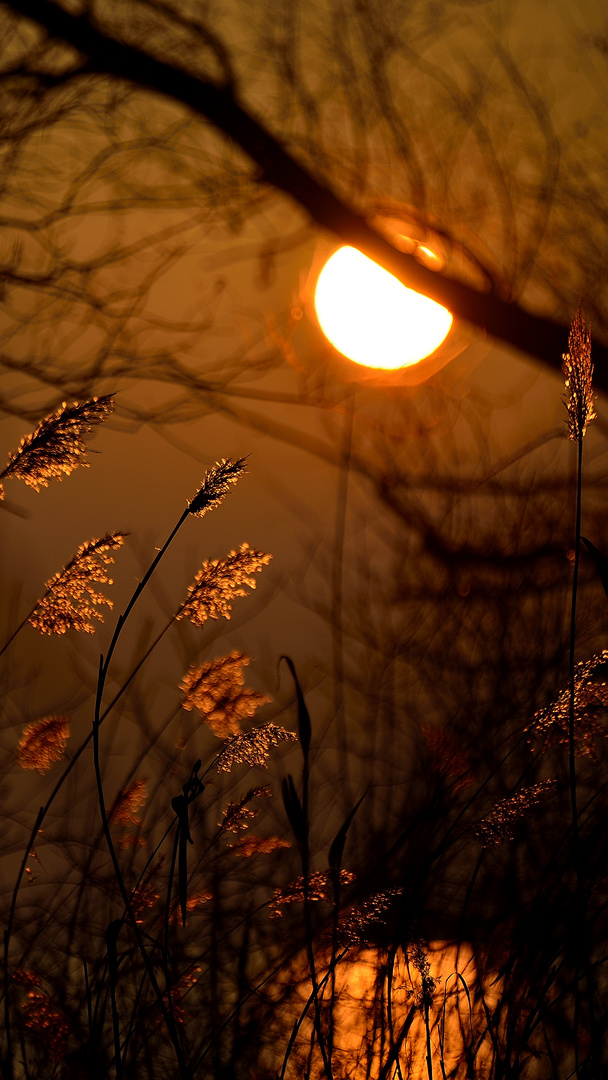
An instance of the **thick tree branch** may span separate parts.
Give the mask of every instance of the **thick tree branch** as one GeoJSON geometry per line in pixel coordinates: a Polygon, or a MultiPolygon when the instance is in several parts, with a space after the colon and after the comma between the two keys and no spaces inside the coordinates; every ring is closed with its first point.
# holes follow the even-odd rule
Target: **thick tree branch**
{"type": "MultiPolygon", "coordinates": [[[[9,0],[9,5],[18,14],[36,21],[52,35],[65,40],[88,58],[87,70],[112,75],[178,100],[209,121],[244,150],[261,167],[260,179],[287,193],[309,212],[316,222],[382,265],[404,283],[448,307],[454,315],[475,325],[501,341],[545,362],[558,371],[561,367],[561,357],[567,346],[567,329],[549,319],[532,314],[519,305],[475,289],[444,274],[431,271],[411,256],[396,249],[292,157],[272,134],[240,105],[229,91],[159,60],[138,48],[120,42],[92,25],[85,16],[74,16],[48,0],[9,0]]],[[[594,345],[595,384],[608,392],[608,348],[596,341],[594,345]]]]}

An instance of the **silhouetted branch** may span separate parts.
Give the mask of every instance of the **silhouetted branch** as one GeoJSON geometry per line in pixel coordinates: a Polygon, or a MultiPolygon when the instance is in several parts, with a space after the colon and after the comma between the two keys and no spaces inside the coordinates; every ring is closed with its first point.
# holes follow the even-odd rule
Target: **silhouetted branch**
{"type": "MultiPolygon", "coordinates": [[[[567,329],[550,319],[533,314],[517,304],[477,290],[444,274],[429,270],[413,257],[395,248],[293,157],[263,123],[252,116],[228,90],[156,58],[145,51],[123,42],[92,24],[88,16],[74,16],[48,0],[19,0],[11,5],[16,12],[36,21],[52,35],[60,37],[89,58],[87,70],[120,78],[175,99],[211,121],[221,132],[240,146],[260,167],[260,182],[271,184],[289,195],[308,211],[316,223],[357,248],[382,265],[404,283],[448,307],[454,314],[506,343],[559,369],[567,341],[567,329]]],[[[595,356],[597,368],[596,385],[608,390],[608,349],[596,342],[595,356]]]]}

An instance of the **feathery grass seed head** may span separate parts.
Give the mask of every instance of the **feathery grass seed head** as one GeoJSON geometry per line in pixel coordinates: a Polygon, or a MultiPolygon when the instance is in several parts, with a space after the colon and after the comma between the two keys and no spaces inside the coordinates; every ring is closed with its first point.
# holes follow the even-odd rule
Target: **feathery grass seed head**
{"type": "Polygon", "coordinates": [[[263,837],[252,834],[238,840],[229,846],[233,853],[238,856],[248,858],[258,854],[266,854],[271,853],[279,849],[290,848],[290,842],[275,836],[263,837]]]}
{"type": "Polygon", "coordinates": [[[539,804],[547,793],[553,791],[557,785],[557,780],[549,779],[522,789],[512,796],[498,802],[491,811],[473,830],[475,834],[481,841],[484,847],[498,846],[504,841],[513,840],[515,833],[515,826],[528,812],[531,808],[539,804]]]}
{"type": "Polygon", "coordinates": [[[241,731],[241,721],[254,715],[257,709],[271,700],[268,696],[243,687],[245,681],[244,666],[250,663],[250,658],[237,651],[212,661],[199,668],[193,667],[184,678],[180,687],[184,696],[182,704],[185,710],[195,709],[217,737],[225,739],[241,731]]]}
{"type": "MultiPolygon", "coordinates": [[[[36,491],[48,486],[51,479],[61,480],[79,466],[88,466],[89,462],[83,459],[86,452],[84,437],[93,427],[107,419],[114,407],[113,396],[107,395],[81,403],[75,402],[70,405],[64,402],[56,412],[42,420],[31,434],[24,437],[19,447],[10,457],[4,469],[0,474],[0,481],[9,478],[21,479],[36,491]]],[[[3,491],[0,483],[0,498],[3,498],[3,491]]]]}
{"type": "Polygon", "coordinates": [[[594,396],[592,390],[593,363],[591,357],[591,334],[587,326],[579,304],[578,309],[573,319],[569,337],[568,352],[563,355],[563,369],[565,376],[565,386],[568,393],[566,404],[568,415],[568,439],[580,442],[586,433],[587,425],[596,415],[593,409],[594,396]]]}
{"type": "Polygon", "coordinates": [[[260,810],[251,810],[247,805],[254,798],[270,797],[271,793],[270,787],[266,785],[251,789],[241,799],[229,803],[224,812],[222,821],[218,823],[220,830],[233,832],[237,832],[246,829],[250,821],[256,817],[260,810]]]}
{"type": "MultiPolygon", "coordinates": [[[[213,893],[209,891],[201,891],[187,897],[186,902],[186,912],[192,913],[213,899],[213,893]]],[[[172,925],[183,927],[179,896],[175,898],[171,901],[169,913],[169,920],[172,925]]]]}
{"type": "MultiPolygon", "coordinates": [[[[282,917],[284,905],[294,903],[303,903],[307,894],[310,901],[331,901],[333,897],[333,886],[330,871],[321,871],[310,874],[306,883],[304,877],[300,877],[283,889],[276,889],[270,905],[270,917],[282,917]]],[[[356,878],[352,872],[345,870],[340,870],[340,884],[345,886],[349,884],[356,878]]]]}
{"type": "Polygon", "coordinates": [[[104,567],[115,561],[110,553],[118,549],[124,542],[124,533],[111,533],[99,539],[93,539],[83,544],[69,563],[45,584],[46,594],[37,604],[29,620],[34,628],[45,634],[62,634],[71,629],[94,634],[92,619],[103,621],[103,615],[95,609],[102,604],[112,607],[112,602],[103,595],[92,588],[92,584],[113,584],[104,567]]]}
{"type": "Polygon", "coordinates": [[[223,459],[208,470],[195,497],[188,505],[189,512],[195,516],[202,517],[208,512],[219,506],[229,492],[232,485],[236,484],[246,470],[246,459],[242,458],[237,460],[223,459]]]}
{"type": "MultiPolygon", "coordinates": [[[[171,1010],[174,1021],[183,1025],[188,1017],[188,1014],[183,1004],[183,999],[187,991],[193,987],[196,983],[202,970],[201,966],[193,966],[190,970],[185,972],[177,982],[170,988],[171,1010]]],[[[168,1007],[169,1000],[165,994],[164,999],[168,1007]]]]}
{"type": "Polygon", "coordinates": [[[224,819],[220,824],[220,829],[224,831],[237,832],[246,830],[250,824],[259,814],[259,809],[253,809],[239,803],[230,803],[226,810],[226,815],[224,819]]]}
{"type": "Polygon", "coordinates": [[[414,989],[415,1002],[420,1007],[432,1007],[435,989],[439,980],[431,976],[431,968],[428,956],[421,942],[416,940],[413,944],[408,945],[407,952],[408,960],[421,977],[421,985],[414,989]]]}
{"type": "Polygon", "coordinates": [[[160,894],[155,889],[148,879],[135,889],[132,894],[130,900],[131,909],[136,923],[140,925],[143,924],[147,915],[160,899],[160,894]]]}
{"type": "MultiPolygon", "coordinates": [[[[608,716],[608,682],[606,678],[608,663],[608,650],[604,650],[579,663],[574,668],[574,744],[576,753],[595,759],[594,738],[607,733],[605,720],[608,716]]],[[[569,680],[552,702],[536,712],[525,730],[541,739],[543,752],[555,745],[569,744],[570,694],[571,693],[569,680]]]]}
{"type": "Polygon", "coordinates": [[[337,941],[341,947],[358,946],[369,946],[371,942],[370,927],[374,925],[384,925],[386,921],[386,914],[394,904],[396,899],[403,894],[403,887],[394,887],[388,890],[376,893],[361,903],[346,910],[340,917],[336,931],[337,935],[337,941]]]}
{"type": "Polygon", "coordinates": [[[298,741],[294,733],[276,725],[268,724],[240,734],[228,742],[218,757],[216,765],[217,771],[230,771],[235,764],[246,764],[252,767],[267,768],[267,760],[271,750],[280,743],[286,741],[298,741]]]}
{"type": "Polygon", "coordinates": [[[229,620],[233,601],[237,598],[247,596],[247,588],[255,589],[256,581],[253,575],[261,571],[271,560],[271,555],[253,549],[245,541],[237,551],[233,551],[224,559],[210,561],[206,560],[188,590],[186,600],[177,615],[177,619],[188,618],[195,626],[202,627],[208,618],[216,619],[222,616],[229,620]]]}
{"type": "Polygon", "coordinates": [[[111,824],[118,825],[136,825],[141,824],[141,819],[138,815],[139,808],[145,803],[147,796],[147,778],[136,778],[129,786],[118,793],[108,813],[108,819],[111,824]]]}
{"type": "Polygon", "coordinates": [[[67,1051],[69,1028],[67,1020],[60,1010],[45,993],[31,990],[27,993],[26,1001],[22,1004],[25,1027],[32,1031],[41,1047],[52,1060],[59,1061],[64,1057],[67,1051]]]}
{"type": "Polygon", "coordinates": [[[28,988],[36,986],[39,987],[42,985],[42,979],[36,974],[26,969],[17,968],[11,975],[11,980],[21,986],[28,988]]]}
{"type": "Polygon", "coordinates": [[[137,848],[146,848],[147,842],[146,837],[135,833],[122,833],[115,836],[113,839],[114,845],[123,850],[133,850],[137,848]]]}
{"type": "Polygon", "coordinates": [[[65,749],[70,733],[69,719],[62,716],[49,716],[26,725],[17,747],[17,760],[20,767],[26,770],[36,770],[41,774],[48,772],[52,765],[65,756],[65,749]]]}

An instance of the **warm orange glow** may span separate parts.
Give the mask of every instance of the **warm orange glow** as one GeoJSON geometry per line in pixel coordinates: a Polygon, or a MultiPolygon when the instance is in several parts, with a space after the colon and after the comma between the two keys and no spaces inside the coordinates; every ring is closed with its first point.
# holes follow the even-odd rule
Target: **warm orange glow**
{"type": "Polygon", "coordinates": [[[319,276],[315,293],[315,309],[323,332],[340,352],[357,363],[369,367],[393,370],[415,364],[436,350],[448,334],[453,320],[449,311],[434,301],[404,286],[392,275],[353,247],[342,247],[330,257],[319,276]]]}
{"type": "MultiPolygon", "coordinates": [[[[384,1076],[398,1076],[423,1080],[431,1074],[436,1079],[443,1073],[453,1080],[463,1080],[473,1074],[480,1079],[489,1077],[494,1051],[490,1030],[495,1039],[501,1028],[500,1000],[502,987],[498,973],[489,970],[478,972],[475,951],[468,943],[421,943],[422,957],[428,961],[427,1003],[431,1043],[431,1065],[429,1069],[423,997],[424,988],[422,972],[415,967],[415,945],[396,951],[390,975],[384,952],[370,948],[354,950],[337,966],[333,1017],[334,1031],[334,1074],[354,1080],[380,1080],[384,1076]],[[392,1021],[393,1034],[407,1031],[399,1050],[399,1062],[386,1069],[391,1047],[389,1025],[392,1021]],[[417,1005],[406,1029],[403,1025],[413,1005],[417,1005]],[[492,1016],[495,1029],[487,1023],[492,1016]]],[[[273,1011],[275,1028],[268,1042],[267,1073],[278,1073],[273,1049],[286,1046],[286,1035],[297,1021],[299,1032],[289,1054],[286,1080],[325,1076],[317,1046],[310,1058],[315,1015],[310,1007],[312,989],[305,957],[300,954],[283,972],[274,988],[283,1005],[273,1011]],[[282,985],[289,985],[290,998],[282,997],[282,985]]],[[[329,970],[330,950],[318,950],[315,959],[319,976],[329,970]]]]}

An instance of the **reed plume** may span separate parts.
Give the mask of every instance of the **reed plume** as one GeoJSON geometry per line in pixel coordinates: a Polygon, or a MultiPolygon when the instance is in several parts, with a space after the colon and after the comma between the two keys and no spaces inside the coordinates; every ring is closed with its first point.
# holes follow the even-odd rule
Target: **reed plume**
{"type": "Polygon", "coordinates": [[[268,696],[244,687],[245,677],[243,667],[250,663],[250,658],[237,651],[199,667],[193,667],[184,678],[180,688],[183,694],[182,707],[189,711],[195,709],[217,737],[225,739],[240,732],[242,721],[254,715],[257,709],[272,700],[268,696]]]}
{"type": "MultiPolygon", "coordinates": [[[[596,695],[581,687],[580,665],[575,666],[576,622],[581,539],[583,441],[588,422],[596,416],[593,410],[591,340],[579,303],[569,336],[569,352],[562,357],[567,394],[568,438],[576,442],[577,456],[574,549],[570,626],[568,716],[568,756],[572,826],[572,847],[577,886],[576,951],[574,1019],[574,1074],[579,1077],[579,1036],[581,1013],[581,984],[579,978],[580,967],[584,968],[591,1048],[588,1063],[590,1075],[598,1075],[602,1058],[601,1037],[595,1019],[594,986],[590,941],[587,922],[584,861],[580,844],[577,794],[576,753],[586,752],[594,757],[593,738],[595,731],[596,695]],[[589,698],[589,718],[581,712],[582,699],[589,698]]],[[[556,710],[548,734],[549,738],[563,726],[563,705],[556,710]]]]}
{"type": "Polygon", "coordinates": [[[37,1042],[54,1062],[60,1061],[66,1056],[69,1030],[67,1019],[46,993],[41,991],[29,990],[23,1003],[23,1018],[25,1027],[30,1030],[35,1037],[37,1042]]]}
{"type": "Polygon", "coordinates": [[[569,348],[567,353],[562,355],[567,395],[566,405],[568,416],[568,438],[579,443],[585,435],[588,423],[597,416],[593,409],[594,396],[592,390],[593,363],[591,356],[591,333],[587,327],[580,305],[573,319],[569,335],[569,348]]]}
{"type": "Polygon", "coordinates": [[[239,832],[247,828],[250,821],[257,817],[259,810],[250,808],[246,805],[254,798],[270,797],[272,791],[268,785],[251,789],[237,801],[230,802],[225,809],[222,821],[218,823],[221,831],[239,832]]]}
{"type": "Polygon", "coordinates": [[[145,837],[135,833],[122,833],[114,837],[114,844],[124,850],[132,850],[136,848],[146,848],[147,845],[147,841],[145,837]]]}
{"type": "Polygon", "coordinates": [[[129,786],[118,793],[108,813],[108,819],[111,824],[124,826],[141,824],[141,819],[138,815],[139,808],[145,803],[147,796],[147,778],[136,778],[129,786]]]}
{"type": "MultiPolygon", "coordinates": [[[[186,913],[191,913],[197,910],[213,899],[213,892],[203,890],[197,893],[189,895],[186,899],[185,907],[186,913]]],[[[188,924],[188,919],[184,924],[180,907],[180,901],[178,896],[171,901],[169,913],[169,923],[172,925],[182,926],[188,924]]]]}
{"type": "Polygon", "coordinates": [[[234,844],[229,845],[232,852],[239,856],[248,858],[258,854],[266,854],[274,852],[276,850],[291,847],[290,842],[275,836],[262,837],[254,834],[238,839],[234,844]]]}
{"type": "Polygon", "coordinates": [[[246,764],[252,767],[267,768],[267,760],[271,750],[280,743],[284,741],[298,741],[294,733],[276,725],[268,724],[240,734],[227,743],[218,756],[216,763],[217,771],[230,771],[235,764],[246,764]]]}
{"type": "Polygon", "coordinates": [[[417,941],[407,946],[407,956],[409,961],[420,976],[421,980],[420,986],[414,988],[414,996],[416,1004],[420,1007],[428,1008],[432,1005],[435,989],[439,980],[431,976],[431,968],[428,956],[421,942],[417,941]]]}
{"type": "Polygon", "coordinates": [[[15,983],[26,988],[39,987],[42,985],[42,979],[35,973],[26,969],[16,968],[11,977],[11,980],[15,983]]]}
{"type": "Polygon", "coordinates": [[[61,480],[79,466],[87,467],[90,463],[83,459],[87,449],[83,439],[96,425],[106,420],[114,408],[113,396],[107,395],[81,403],[75,402],[69,405],[65,402],[52,414],[41,421],[32,433],[23,438],[19,447],[10,457],[4,469],[0,474],[0,499],[5,498],[1,481],[11,478],[20,479],[36,491],[48,486],[51,479],[61,480]]]}
{"type": "Polygon", "coordinates": [[[525,730],[540,737],[543,752],[555,745],[568,744],[570,740],[570,726],[572,721],[572,739],[573,749],[579,756],[586,755],[595,760],[594,740],[601,735],[605,735],[605,718],[608,713],[608,685],[606,678],[608,667],[608,649],[576,664],[573,673],[573,679],[566,684],[551,703],[536,712],[525,730]]]}
{"type": "MultiPolygon", "coordinates": [[[[188,1018],[188,1014],[183,1004],[183,999],[187,991],[191,989],[197,982],[202,969],[200,966],[193,966],[190,970],[183,975],[170,989],[170,995],[165,995],[164,1000],[166,1007],[170,1011],[175,1023],[183,1025],[188,1018]]],[[[156,1024],[160,1029],[166,1025],[163,1017],[158,1017],[156,1024]]]]}
{"type": "MultiPolygon", "coordinates": [[[[331,871],[320,871],[310,874],[306,878],[302,876],[282,889],[276,889],[270,905],[270,911],[271,917],[282,917],[284,906],[293,903],[303,903],[307,900],[312,901],[323,901],[332,902],[334,894],[331,871]]],[[[349,871],[342,869],[339,873],[340,885],[348,885],[355,879],[355,875],[349,871]]]]}
{"type": "Polygon", "coordinates": [[[28,620],[34,628],[45,634],[63,634],[72,629],[94,634],[91,618],[103,622],[103,616],[96,608],[102,604],[112,607],[112,601],[92,588],[92,584],[112,584],[105,567],[114,561],[110,553],[116,550],[124,543],[124,533],[108,533],[100,539],[95,538],[83,544],[67,565],[45,584],[46,593],[37,604],[28,620]]]}
{"type": "Polygon", "coordinates": [[[548,779],[522,789],[512,796],[498,802],[484,819],[475,826],[474,833],[481,841],[484,847],[497,846],[504,841],[508,841],[514,838],[516,825],[524,818],[530,809],[542,802],[546,794],[555,790],[558,781],[554,779],[548,779]]]}
{"type": "Polygon", "coordinates": [[[202,627],[209,617],[217,620],[220,616],[229,619],[233,601],[237,598],[247,596],[247,588],[256,589],[256,581],[253,575],[270,562],[272,555],[254,550],[245,541],[237,551],[232,551],[225,559],[205,561],[196,576],[193,584],[189,587],[186,599],[175,618],[188,618],[195,626],[202,627]]]}
{"type": "Polygon", "coordinates": [[[232,487],[246,471],[246,459],[242,458],[235,461],[228,459],[223,459],[208,470],[195,497],[188,505],[189,512],[195,516],[202,517],[208,512],[219,506],[232,487]]]}
{"type": "Polygon", "coordinates": [[[141,884],[134,889],[130,899],[131,903],[131,908],[135,921],[138,925],[142,925],[145,921],[146,917],[155,906],[160,899],[160,893],[157,892],[152,879],[157,869],[157,865],[153,865],[149,870],[141,884]]]}
{"type": "Polygon", "coordinates": [[[400,886],[373,894],[361,903],[350,908],[340,916],[336,930],[337,943],[340,947],[359,946],[367,947],[372,943],[369,933],[370,926],[383,925],[386,921],[386,914],[404,892],[400,886]]]}
{"type": "Polygon", "coordinates": [[[61,760],[65,755],[65,748],[70,735],[70,724],[68,718],[61,716],[48,716],[25,726],[17,747],[17,760],[20,767],[26,770],[35,770],[42,774],[46,773],[56,761],[61,760]]]}

